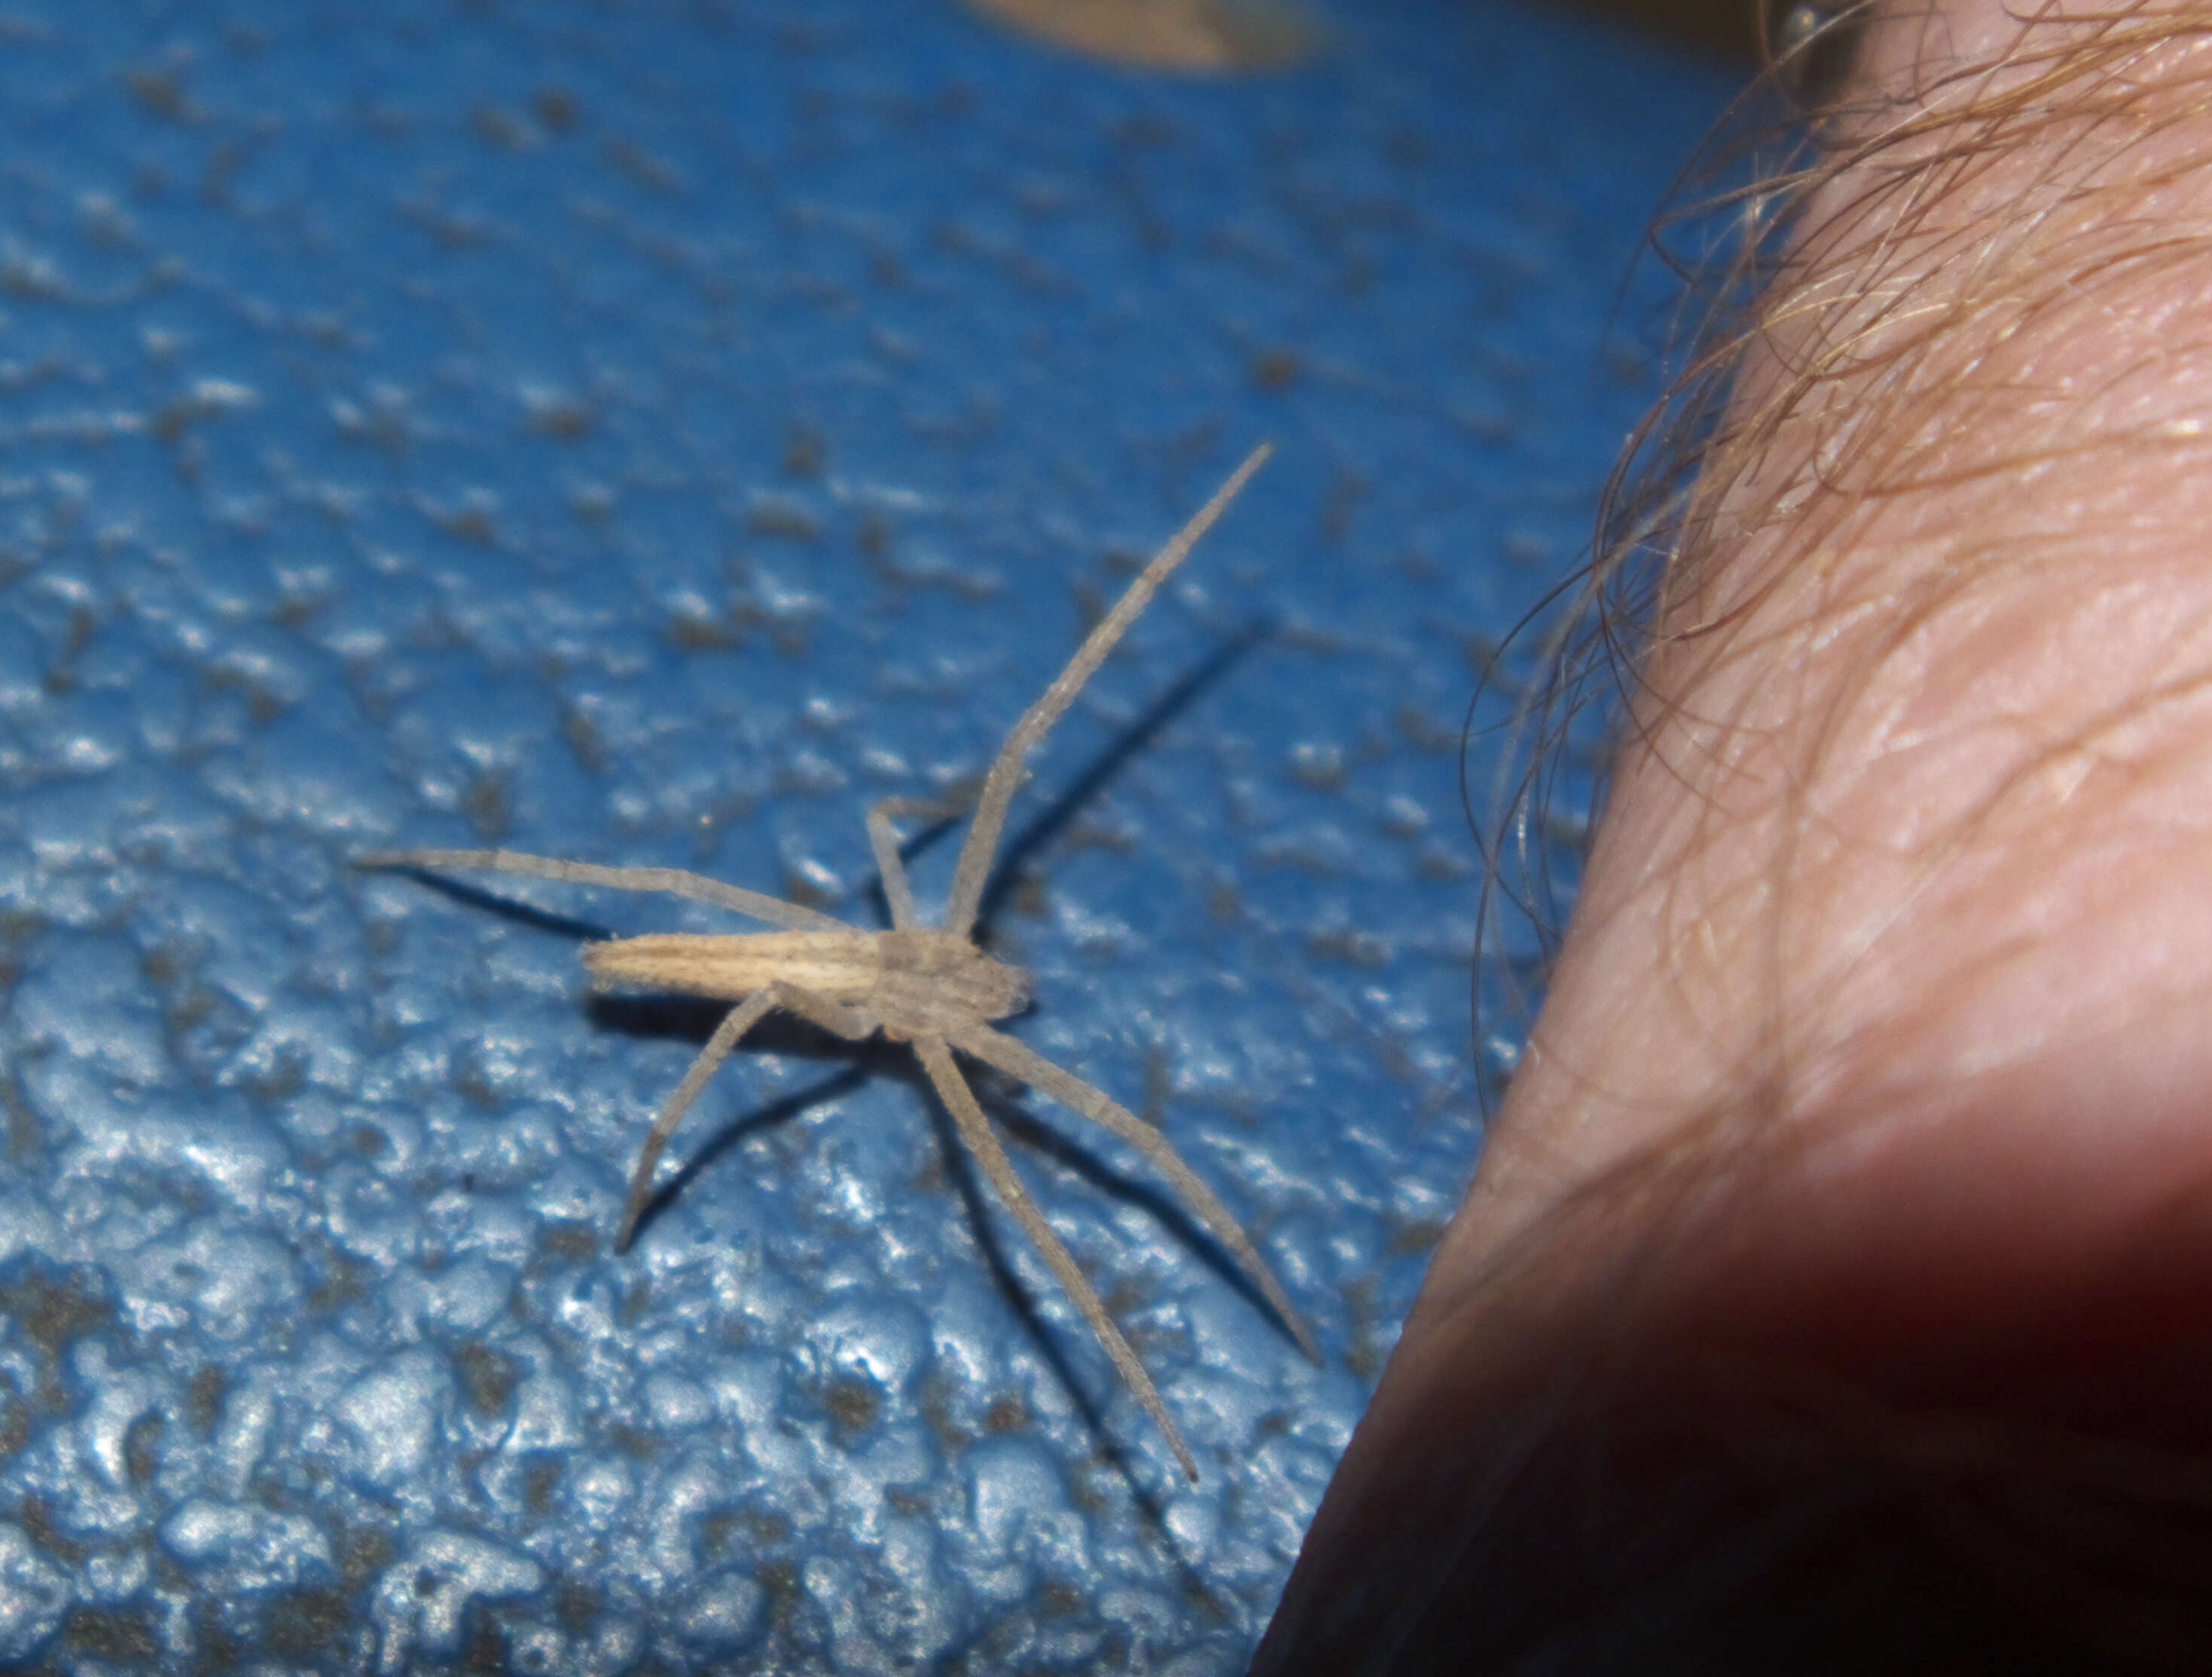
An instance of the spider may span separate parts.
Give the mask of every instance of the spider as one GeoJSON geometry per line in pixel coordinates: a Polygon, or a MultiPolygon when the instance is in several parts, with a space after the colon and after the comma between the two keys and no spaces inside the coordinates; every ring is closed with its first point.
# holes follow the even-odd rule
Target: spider
{"type": "Polygon", "coordinates": [[[659,934],[588,943],[580,954],[595,985],[679,992],[734,1003],[658,1113],[635,1159],[616,1245],[625,1252],[652,1198],[655,1172],[668,1140],[708,1081],[748,1031],[779,1007],[855,1043],[876,1033],[910,1045],[977,1165],[1072,1298],[1128,1387],[1162,1430],[1184,1473],[1195,1482],[1199,1469],[1146,1369],[1021,1182],[954,1057],[955,1049],[1038,1090],[1141,1150],[1241,1266],[1310,1359],[1320,1362],[1318,1346],[1236,1219],[1158,1132],[1108,1095],[992,1026],[1029,1004],[1030,974],[988,955],[972,935],[1012,796],[1026,775],[1025,760],[1165,581],[1273,451],[1263,442],[1161,549],[1006,737],[985,778],[939,924],[923,924],[899,852],[894,819],[944,814],[929,801],[893,798],[875,805],[865,822],[892,922],[890,930],[865,931],[816,910],[683,870],[649,867],[611,867],[496,850],[420,849],[362,854],[353,865],[368,869],[493,869],[586,886],[672,894],[732,911],[781,930],[738,935],[659,934]]]}

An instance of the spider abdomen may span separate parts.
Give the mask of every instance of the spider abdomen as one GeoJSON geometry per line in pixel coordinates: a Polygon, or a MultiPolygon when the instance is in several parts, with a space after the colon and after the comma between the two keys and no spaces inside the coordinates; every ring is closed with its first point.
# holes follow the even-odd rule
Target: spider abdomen
{"type": "Polygon", "coordinates": [[[994,960],[962,936],[935,930],[877,933],[792,931],[732,935],[656,934],[587,944],[581,955],[596,982],[736,1001],[779,981],[865,1011],[894,1039],[950,1033],[1020,1011],[1030,999],[1027,973],[994,960]]]}
{"type": "Polygon", "coordinates": [[[844,1003],[864,1002],[873,990],[883,963],[875,936],[860,932],[783,931],[732,935],[655,934],[586,944],[580,954],[594,979],[603,984],[671,991],[724,1000],[739,1000],[779,979],[844,1003]]]}

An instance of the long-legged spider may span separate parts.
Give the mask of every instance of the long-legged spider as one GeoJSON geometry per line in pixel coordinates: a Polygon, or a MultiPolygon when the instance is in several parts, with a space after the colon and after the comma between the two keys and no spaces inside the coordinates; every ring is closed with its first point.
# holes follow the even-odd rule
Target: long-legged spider
{"type": "Polygon", "coordinates": [[[1248,1275],[1310,1358],[1320,1353],[1282,1289],[1232,1216],[1159,1134],[1103,1093],[990,1026],[1028,1005],[1030,975],[985,954],[972,934],[1012,796],[1026,774],[1024,761],[1164,582],[1272,452],[1262,443],[1161,549],[1006,736],[988,771],[956,869],[943,920],[935,927],[921,925],[891,822],[896,816],[944,813],[928,802],[892,798],[870,809],[866,827],[893,924],[890,931],[865,931],[815,910],[679,869],[604,866],[497,850],[424,849],[373,853],[354,858],[361,869],[486,869],[575,884],[674,894],[723,907],[783,929],[747,935],[650,935],[587,944],[581,955],[595,982],[736,1001],[659,1112],[639,1150],[616,1245],[626,1251],[651,1197],[656,1168],[668,1139],[705,1084],[741,1038],[770,1011],[781,1007],[846,1040],[861,1041],[875,1032],[910,1044],[973,1158],[1076,1304],[1124,1380],[1161,1429],[1185,1473],[1195,1481],[1198,1467],[1146,1371],[1022,1184],[954,1058],[955,1048],[1042,1092],[1143,1151],[1248,1275]]]}

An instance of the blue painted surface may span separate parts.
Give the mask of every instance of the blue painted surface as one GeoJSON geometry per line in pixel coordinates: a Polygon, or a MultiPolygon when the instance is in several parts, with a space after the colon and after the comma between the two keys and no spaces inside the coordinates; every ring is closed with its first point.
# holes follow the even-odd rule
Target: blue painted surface
{"type": "MultiPolygon", "coordinates": [[[[1389,0],[1337,21],[1328,52],[1303,70],[1237,82],[1148,77],[1031,46],[942,3],[311,5],[9,0],[0,10],[0,1666],[291,1670],[1236,1671],[1255,1638],[1480,1142],[1468,1001],[1476,851],[1458,807],[1459,730],[1480,651],[1577,558],[1605,467],[1652,375],[1599,349],[1640,226],[1723,90],[1717,78],[1582,23],[1452,0],[1389,0]],[[682,1174],[629,1255],[608,1240],[638,1137],[708,1028],[700,1011],[586,1001],[574,954],[580,930],[726,926],[693,906],[471,876],[503,905],[346,868],[365,847],[494,843],[600,862],[680,864],[870,918],[866,805],[961,784],[1146,553],[1262,435],[1281,451],[1041,753],[1014,826],[1051,818],[997,909],[993,947],[1037,974],[1024,1040],[1156,1120],[1250,1229],[1327,1347],[1310,1367],[1126,1150],[1014,1089],[990,1089],[1027,1178],[1152,1369],[1206,1473],[1190,1487],[1037,1259],[979,1185],[905,1060],[775,1029],[735,1058],[676,1139],[682,1174]]],[[[955,842],[916,857],[924,902],[943,890],[955,842]]]]}

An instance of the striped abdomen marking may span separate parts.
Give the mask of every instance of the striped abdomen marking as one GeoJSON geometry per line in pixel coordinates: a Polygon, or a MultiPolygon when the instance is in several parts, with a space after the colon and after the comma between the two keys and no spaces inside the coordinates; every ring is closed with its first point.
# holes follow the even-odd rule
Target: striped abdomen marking
{"type": "Polygon", "coordinates": [[[779,979],[843,1003],[864,1002],[873,990],[884,962],[877,936],[860,932],[783,932],[731,935],[651,935],[589,944],[581,950],[584,964],[599,983],[672,991],[726,1000],[739,999],[779,979]]]}
{"type": "Polygon", "coordinates": [[[950,1034],[1019,1011],[1029,1001],[1029,977],[1020,969],[996,961],[960,936],[937,930],[880,932],[783,932],[714,936],[662,934],[589,944],[581,952],[586,965],[598,982],[736,1001],[778,980],[866,1011],[894,1038],[950,1034]]]}

